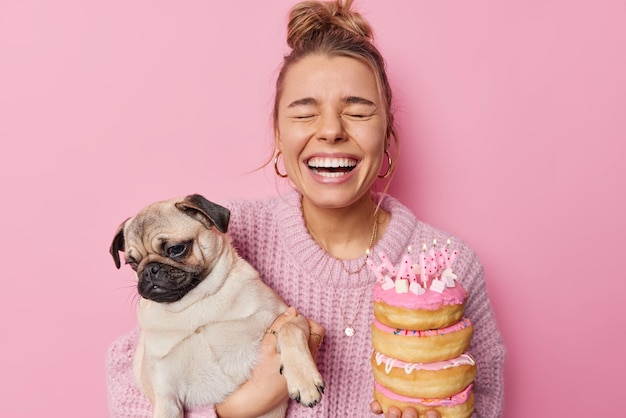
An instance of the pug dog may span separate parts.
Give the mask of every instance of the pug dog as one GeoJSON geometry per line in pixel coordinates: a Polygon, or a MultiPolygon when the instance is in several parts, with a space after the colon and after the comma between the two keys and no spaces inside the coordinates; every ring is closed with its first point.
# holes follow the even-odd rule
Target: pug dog
{"type": "MultiPolygon", "coordinates": [[[[197,194],[152,204],[121,224],[109,249],[116,266],[120,268],[120,252],[124,253],[125,262],[136,272],[138,293],[141,297],[138,306],[139,339],[133,361],[134,372],[140,387],[152,403],[154,418],[183,417],[185,408],[220,403],[248,379],[258,359],[260,342],[266,332],[276,335],[276,347],[281,359],[280,372],[286,380],[290,398],[306,406],[313,407],[321,400],[324,384],[308,346],[309,326],[305,318],[299,315],[291,316],[278,332],[269,329],[274,320],[288,308],[279,296],[261,281],[256,270],[237,254],[227,233],[230,213],[227,209],[197,194]]],[[[264,416],[283,417],[286,411],[286,403],[264,416]]]]}

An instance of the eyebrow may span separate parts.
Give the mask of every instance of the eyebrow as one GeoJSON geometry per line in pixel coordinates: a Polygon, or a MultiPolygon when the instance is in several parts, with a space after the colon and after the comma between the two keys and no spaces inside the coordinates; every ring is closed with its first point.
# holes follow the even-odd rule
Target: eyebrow
{"type": "Polygon", "coordinates": [[[290,108],[296,107],[298,106],[315,105],[318,103],[317,100],[311,97],[306,97],[308,98],[304,98],[296,100],[290,103],[287,107],[290,108]]]}
{"type": "Polygon", "coordinates": [[[343,102],[347,104],[361,104],[371,106],[376,106],[375,103],[365,98],[360,97],[356,96],[349,96],[345,98],[344,97],[343,102]]]}
{"type": "MultiPolygon", "coordinates": [[[[343,104],[361,104],[371,106],[376,106],[375,103],[368,99],[356,96],[347,96],[342,99],[343,104]]],[[[305,98],[299,99],[292,102],[286,107],[290,108],[296,107],[298,106],[317,105],[318,101],[310,96],[305,98]]]]}

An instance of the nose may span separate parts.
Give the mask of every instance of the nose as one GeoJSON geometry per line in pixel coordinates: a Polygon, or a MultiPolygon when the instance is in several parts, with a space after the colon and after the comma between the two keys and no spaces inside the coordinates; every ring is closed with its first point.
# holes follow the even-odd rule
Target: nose
{"type": "Polygon", "coordinates": [[[161,269],[162,265],[158,263],[153,262],[146,265],[143,270],[141,275],[143,280],[150,280],[150,281],[154,280],[157,275],[161,269]]]}
{"type": "Polygon", "coordinates": [[[340,115],[329,114],[325,114],[320,117],[317,133],[317,137],[318,139],[330,142],[340,142],[346,138],[346,134],[344,129],[342,120],[340,115]]]}

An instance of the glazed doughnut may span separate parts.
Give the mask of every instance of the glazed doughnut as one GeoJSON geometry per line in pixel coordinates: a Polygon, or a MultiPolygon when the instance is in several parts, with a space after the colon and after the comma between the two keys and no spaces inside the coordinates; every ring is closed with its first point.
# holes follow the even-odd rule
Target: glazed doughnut
{"type": "Polygon", "coordinates": [[[377,319],[388,326],[402,329],[423,330],[443,328],[452,324],[458,321],[462,318],[464,311],[465,303],[439,306],[439,309],[413,309],[397,306],[393,306],[381,301],[374,301],[374,312],[377,319]]]}
{"type": "Polygon", "coordinates": [[[375,351],[372,357],[372,367],[375,380],[385,387],[390,389],[397,394],[414,398],[447,398],[461,392],[472,383],[476,372],[475,360],[468,354],[463,354],[453,359],[429,363],[416,363],[404,362],[375,351]]]}
{"type": "Polygon", "coordinates": [[[391,357],[408,362],[425,363],[440,361],[457,357],[466,351],[470,345],[473,328],[469,319],[465,318],[458,322],[445,328],[432,330],[407,330],[388,327],[375,318],[372,323],[372,344],[374,349],[391,357]]]}
{"type": "Polygon", "coordinates": [[[441,418],[470,418],[473,412],[474,406],[473,386],[471,385],[461,392],[451,397],[444,399],[422,399],[402,396],[394,393],[375,382],[374,395],[374,399],[379,402],[385,414],[390,406],[396,406],[402,410],[408,407],[416,408],[420,417],[424,414],[427,410],[436,410],[441,416],[441,418]]]}

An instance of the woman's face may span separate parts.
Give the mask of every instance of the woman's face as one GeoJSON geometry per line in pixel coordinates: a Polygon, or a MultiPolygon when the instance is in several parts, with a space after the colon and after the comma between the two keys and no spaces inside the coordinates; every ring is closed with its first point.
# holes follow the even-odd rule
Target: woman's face
{"type": "Polygon", "coordinates": [[[309,202],[323,208],[337,208],[346,207],[364,197],[369,198],[369,192],[380,170],[386,142],[386,119],[385,108],[379,94],[375,77],[371,69],[365,64],[353,58],[338,56],[311,55],[290,66],[283,81],[282,95],[279,99],[276,135],[278,148],[283,152],[282,157],[289,178],[309,202]]]}

